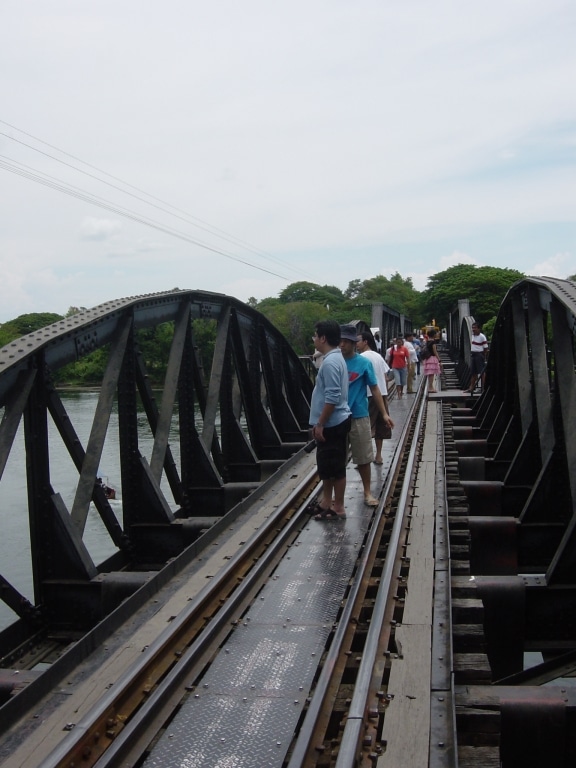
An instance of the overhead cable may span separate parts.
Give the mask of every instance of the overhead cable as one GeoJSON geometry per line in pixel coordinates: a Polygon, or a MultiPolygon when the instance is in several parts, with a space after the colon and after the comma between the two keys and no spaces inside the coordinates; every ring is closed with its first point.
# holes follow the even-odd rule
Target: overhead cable
{"type": "Polygon", "coordinates": [[[0,135],[27,148],[110,187],[122,193],[130,196],[165,213],[181,220],[235,245],[239,245],[254,254],[288,268],[293,269],[292,265],[228,233],[145,191],[85,161],[80,158],[57,147],[5,121],[0,119],[0,123],[78,162],[119,183],[144,195],[151,200],[146,200],[130,191],[122,188],[59,158],[14,137],[0,130],[0,135]],[[173,210],[169,210],[149,201],[154,200],[173,210]],[[185,215],[180,217],[175,211],[185,215]]]}
{"type": "Polygon", "coordinates": [[[189,236],[184,233],[143,216],[83,190],[23,164],[17,163],[3,155],[0,155],[0,168],[80,200],[84,201],[121,216],[198,246],[237,262],[288,281],[287,277],[260,266],[189,236]]]}

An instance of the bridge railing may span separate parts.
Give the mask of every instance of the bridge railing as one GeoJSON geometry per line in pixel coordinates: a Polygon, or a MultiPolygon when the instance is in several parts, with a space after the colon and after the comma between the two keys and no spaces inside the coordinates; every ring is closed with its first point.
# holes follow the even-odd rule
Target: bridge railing
{"type": "MultiPolygon", "coordinates": [[[[460,436],[472,436],[483,458],[469,458],[473,480],[464,484],[475,504],[491,494],[492,501],[484,507],[491,510],[494,517],[510,517],[517,521],[513,546],[504,554],[504,538],[495,535],[492,551],[494,573],[543,573],[547,584],[576,585],[576,442],[574,435],[576,415],[576,284],[570,281],[542,277],[524,279],[514,284],[505,297],[497,317],[486,372],[486,389],[473,407],[476,427],[460,427],[460,436]],[[478,471],[479,461],[484,462],[482,471],[478,471]]],[[[465,345],[469,326],[464,319],[461,329],[461,339],[465,345]]],[[[482,555],[488,562],[491,553],[489,546],[482,555]]],[[[462,440],[460,448],[465,455],[467,440],[462,440]]],[[[575,600],[570,591],[563,596],[575,600]]]]}
{"type": "MultiPolygon", "coordinates": [[[[260,313],[230,297],[207,292],[178,290],[109,302],[16,340],[0,350],[0,481],[23,423],[33,596],[30,600],[0,574],[0,596],[29,628],[50,621],[91,625],[139,584],[137,576],[118,578],[111,591],[115,595],[105,610],[101,574],[156,568],[183,550],[204,528],[245,497],[307,442],[309,403],[313,385],[303,365],[281,334],[260,313]],[[108,348],[108,363],[99,391],[89,439],[83,444],[53,378],[54,371],[102,347],[108,348]],[[137,330],[171,322],[174,331],[159,405],[139,346],[137,330]],[[121,513],[118,517],[97,475],[113,409],[117,412],[121,513]],[[54,481],[51,439],[54,424],[77,472],[73,502],[68,507],[54,481]],[[82,538],[91,504],[98,511],[117,553],[104,563],[95,563],[82,538]],[[191,322],[198,319],[215,321],[216,337],[211,371],[205,372],[191,322]],[[90,607],[82,606],[75,618],[65,596],[74,601],[80,585],[90,584],[97,596],[90,607]],[[144,455],[139,437],[139,423],[144,417],[154,438],[150,455],[144,455]],[[179,446],[176,459],[169,441],[176,420],[179,446]]],[[[2,516],[12,513],[4,506],[2,516]]]]}

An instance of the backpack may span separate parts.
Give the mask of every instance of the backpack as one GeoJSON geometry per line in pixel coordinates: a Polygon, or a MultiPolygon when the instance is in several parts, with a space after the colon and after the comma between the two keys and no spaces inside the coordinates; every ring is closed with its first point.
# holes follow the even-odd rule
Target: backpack
{"type": "Polygon", "coordinates": [[[424,360],[428,359],[433,356],[431,346],[429,342],[428,341],[424,347],[423,347],[421,352],[420,355],[420,360],[424,360]]]}

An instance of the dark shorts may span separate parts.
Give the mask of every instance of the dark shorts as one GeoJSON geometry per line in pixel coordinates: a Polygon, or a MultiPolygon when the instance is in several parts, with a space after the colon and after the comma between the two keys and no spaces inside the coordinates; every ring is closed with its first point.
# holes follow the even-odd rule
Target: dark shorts
{"type": "Polygon", "coordinates": [[[384,420],[373,397],[372,396],[368,398],[369,404],[369,412],[372,431],[372,437],[380,440],[392,438],[392,433],[391,429],[384,420]]]}
{"type": "Polygon", "coordinates": [[[345,477],[348,454],[348,436],[351,426],[351,417],[340,424],[333,427],[325,427],[323,431],[325,442],[317,442],[317,465],[319,478],[322,480],[332,479],[337,480],[345,477]]]}
{"type": "Polygon", "coordinates": [[[484,369],[485,364],[485,360],[483,352],[471,352],[471,363],[470,367],[471,369],[471,373],[478,375],[482,373],[484,369]]]}

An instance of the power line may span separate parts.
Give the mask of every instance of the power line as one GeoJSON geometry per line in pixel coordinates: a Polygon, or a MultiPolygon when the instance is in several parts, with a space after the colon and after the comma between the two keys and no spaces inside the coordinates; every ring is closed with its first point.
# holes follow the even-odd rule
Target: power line
{"type": "Polygon", "coordinates": [[[136,222],[218,254],[237,262],[288,281],[286,277],[263,267],[254,264],[201,241],[195,239],[179,231],[161,224],[151,219],[144,218],[136,213],[107,201],[103,198],[99,197],[66,183],[61,180],[20,163],[16,163],[10,158],[0,154],[0,168],[80,200],[87,202],[136,222]]]}
{"type": "MultiPolygon", "coordinates": [[[[1,119],[0,123],[72,159],[125,186],[138,192],[173,210],[168,210],[138,196],[76,166],[39,149],[4,132],[0,131],[0,135],[8,139],[95,180],[134,198],[161,211],[192,225],[226,241],[240,246],[261,257],[293,270],[293,266],[286,262],[228,233],[145,191],[85,161],[80,158],[57,147],[1,119]],[[177,211],[185,216],[180,216],[172,211],[177,211]]],[[[310,274],[302,270],[304,274],[310,274]]]]}

